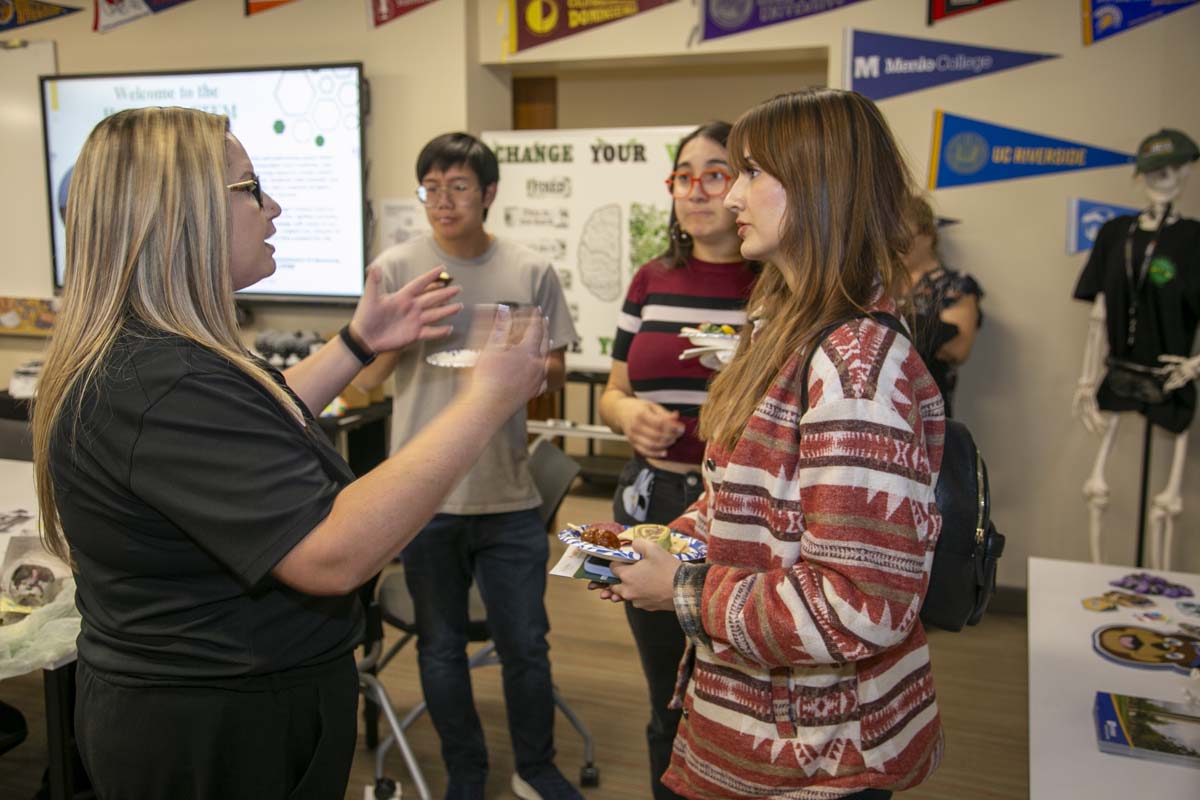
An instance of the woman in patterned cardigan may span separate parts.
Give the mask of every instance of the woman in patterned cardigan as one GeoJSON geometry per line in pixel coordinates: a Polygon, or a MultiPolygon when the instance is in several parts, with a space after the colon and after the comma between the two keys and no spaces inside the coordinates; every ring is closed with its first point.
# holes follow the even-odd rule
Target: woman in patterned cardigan
{"type": "Polygon", "coordinates": [[[639,541],[642,561],[616,569],[622,582],[601,594],[645,609],[674,609],[689,640],[675,700],[684,714],[664,784],[689,799],[886,797],[924,781],[940,760],[942,740],[926,638],[918,617],[941,524],[934,493],[944,433],[943,398],[909,340],[863,314],[896,311],[909,235],[903,214],[913,184],[887,124],[873,102],[851,91],[815,90],[778,96],[746,112],[733,128],[728,149],[738,176],[725,202],[736,213],[743,256],[766,263],[749,303],[759,321],[745,329],[735,359],[714,381],[700,420],[706,442],[705,494],[671,526],[708,541],[708,563],[690,567],[639,541]]]}

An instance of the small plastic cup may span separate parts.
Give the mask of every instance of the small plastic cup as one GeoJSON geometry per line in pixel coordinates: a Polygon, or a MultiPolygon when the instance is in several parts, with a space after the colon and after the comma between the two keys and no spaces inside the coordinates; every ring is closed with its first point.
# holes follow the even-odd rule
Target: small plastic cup
{"type": "Polygon", "coordinates": [[[438,341],[439,349],[426,357],[426,361],[432,365],[451,368],[469,368],[475,365],[480,351],[486,346],[501,308],[507,308],[512,316],[508,340],[510,345],[520,342],[530,321],[541,312],[537,306],[514,303],[488,303],[466,306],[447,320],[453,329],[450,335],[438,341]]]}

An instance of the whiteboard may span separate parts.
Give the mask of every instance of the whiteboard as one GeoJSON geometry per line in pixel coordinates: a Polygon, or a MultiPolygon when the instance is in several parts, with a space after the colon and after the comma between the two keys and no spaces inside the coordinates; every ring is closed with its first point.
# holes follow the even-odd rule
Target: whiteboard
{"type": "Polygon", "coordinates": [[[501,166],[497,195],[489,211],[488,227],[499,236],[524,243],[552,263],[558,274],[580,338],[579,347],[567,355],[568,369],[606,371],[611,368],[611,348],[619,313],[634,272],[642,264],[666,251],[667,222],[672,200],[665,186],[679,140],[696,126],[484,132],[481,138],[496,154],[501,166]]]}
{"type": "Polygon", "coordinates": [[[0,263],[0,296],[42,298],[53,297],[52,263],[38,76],[57,73],[54,42],[32,42],[15,45],[11,42],[0,42],[0,148],[0,175],[4,176],[5,191],[0,192],[0,217],[3,221],[0,263]]]}

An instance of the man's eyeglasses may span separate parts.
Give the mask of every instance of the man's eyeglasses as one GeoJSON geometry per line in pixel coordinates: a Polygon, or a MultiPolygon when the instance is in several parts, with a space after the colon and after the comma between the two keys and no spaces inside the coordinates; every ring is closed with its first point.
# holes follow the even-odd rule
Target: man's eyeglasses
{"type": "Polygon", "coordinates": [[[671,195],[676,198],[683,199],[689,198],[698,185],[702,197],[709,197],[720,196],[724,194],[733,180],[733,176],[727,171],[715,168],[702,171],[698,177],[687,171],[679,170],[671,173],[665,183],[671,195]]]}
{"type": "Polygon", "coordinates": [[[250,179],[227,185],[227,190],[234,191],[245,191],[251,193],[254,198],[261,209],[263,205],[261,181],[258,175],[253,175],[250,179]]]}
{"type": "Polygon", "coordinates": [[[418,199],[422,204],[428,204],[436,202],[438,198],[444,196],[448,197],[453,201],[464,199],[479,188],[467,181],[452,181],[444,186],[437,184],[420,184],[416,191],[418,199]]]}

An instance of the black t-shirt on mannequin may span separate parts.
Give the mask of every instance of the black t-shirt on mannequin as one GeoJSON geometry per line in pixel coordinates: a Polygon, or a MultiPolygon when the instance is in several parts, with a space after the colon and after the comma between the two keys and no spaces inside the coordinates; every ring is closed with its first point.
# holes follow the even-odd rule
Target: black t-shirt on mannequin
{"type": "MultiPolygon", "coordinates": [[[[1114,218],[1102,227],[1074,292],[1075,299],[1093,301],[1099,292],[1104,294],[1109,355],[1149,367],[1161,367],[1158,355],[1190,356],[1200,316],[1200,221],[1184,218],[1162,228],[1158,233],[1153,256],[1138,287],[1138,277],[1148,245],[1155,240],[1155,232],[1134,228],[1131,258],[1127,259],[1126,240],[1137,218],[1127,215],[1114,218]],[[1131,305],[1135,309],[1136,325],[1132,345],[1128,337],[1131,305]],[[1131,263],[1134,279],[1131,284],[1127,262],[1131,263]]],[[[1107,376],[1097,392],[1098,407],[1104,411],[1140,411],[1153,423],[1176,434],[1188,429],[1196,408],[1196,388],[1191,382],[1167,395],[1163,403],[1150,405],[1121,397],[1112,392],[1107,376]]]]}

